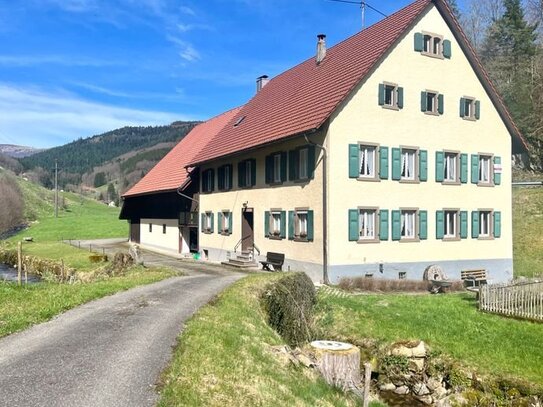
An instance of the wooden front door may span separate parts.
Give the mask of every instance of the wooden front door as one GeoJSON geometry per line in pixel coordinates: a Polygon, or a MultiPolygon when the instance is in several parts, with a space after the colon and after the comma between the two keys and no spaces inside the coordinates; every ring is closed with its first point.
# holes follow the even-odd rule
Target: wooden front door
{"type": "Polygon", "coordinates": [[[254,223],[254,215],[253,208],[243,208],[242,211],[242,251],[247,251],[252,250],[254,242],[254,231],[253,227],[254,223]]]}
{"type": "Polygon", "coordinates": [[[134,243],[140,243],[140,221],[139,219],[137,220],[131,220],[130,225],[130,241],[134,243]]]}

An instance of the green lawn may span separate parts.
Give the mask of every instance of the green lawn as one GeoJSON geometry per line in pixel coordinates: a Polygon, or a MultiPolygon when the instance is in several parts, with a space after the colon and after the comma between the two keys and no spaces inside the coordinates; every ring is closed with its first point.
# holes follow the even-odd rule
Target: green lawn
{"type": "Polygon", "coordinates": [[[0,282],[0,337],[25,329],[31,325],[49,320],[54,316],[71,308],[92,300],[140,285],[148,284],[176,275],[169,269],[152,269],[134,268],[124,276],[111,278],[84,284],[67,284],[47,283],[31,284],[19,287],[14,283],[0,282]]]}
{"type": "Polygon", "coordinates": [[[188,323],[178,343],[172,364],[163,375],[164,385],[159,406],[344,406],[357,405],[354,399],[349,398],[326,385],[313,371],[305,368],[296,368],[282,361],[270,351],[270,346],[283,344],[281,337],[266,324],[264,313],[260,306],[259,298],[265,285],[281,276],[277,275],[252,275],[238,282],[222,293],[215,302],[201,309],[188,323]]]}
{"type": "Polygon", "coordinates": [[[543,275],[543,188],[515,188],[513,191],[513,233],[514,265],[515,275],[531,277],[539,275],[543,275]]]}
{"type": "Polygon", "coordinates": [[[527,380],[539,386],[543,386],[543,353],[541,349],[541,341],[543,337],[543,324],[505,318],[495,315],[481,313],[477,309],[474,297],[468,293],[461,294],[434,295],[354,295],[343,299],[336,296],[319,295],[319,316],[320,326],[329,337],[347,340],[355,338],[372,338],[389,342],[421,339],[428,343],[432,349],[440,351],[481,373],[492,375],[497,374],[519,379],[527,380]]]}

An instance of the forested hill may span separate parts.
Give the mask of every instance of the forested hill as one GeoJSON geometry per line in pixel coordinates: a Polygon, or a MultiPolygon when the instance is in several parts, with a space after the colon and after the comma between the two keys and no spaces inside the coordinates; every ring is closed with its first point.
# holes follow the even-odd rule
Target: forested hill
{"type": "Polygon", "coordinates": [[[88,138],[77,140],[68,144],[50,149],[20,160],[26,171],[40,167],[49,170],[53,168],[56,160],[60,169],[66,174],[81,175],[117,157],[132,151],[148,148],[160,143],[180,141],[198,122],[177,122],[167,126],[145,127],[125,127],[88,138]]]}

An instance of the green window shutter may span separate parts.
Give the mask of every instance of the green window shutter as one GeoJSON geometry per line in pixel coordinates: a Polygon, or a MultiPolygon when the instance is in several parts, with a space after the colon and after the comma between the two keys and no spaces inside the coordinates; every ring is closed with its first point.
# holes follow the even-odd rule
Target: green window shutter
{"type": "Polygon", "coordinates": [[[205,230],[205,213],[202,213],[201,216],[201,229],[202,231],[205,230]]]}
{"type": "Polygon", "coordinates": [[[389,167],[389,163],[388,165],[389,159],[389,151],[388,147],[383,146],[379,146],[379,173],[380,179],[388,179],[389,167]]]}
{"type": "Polygon", "coordinates": [[[389,220],[389,211],[387,210],[380,210],[379,215],[379,236],[380,240],[384,241],[388,240],[389,236],[389,226],[388,228],[389,220]]]}
{"type": "Polygon", "coordinates": [[[427,92],[423,91],[421,93],[421,111],[423,112],[427,112],[428,108],[427,103],[427,92]]]}
{"type": "Polygon", "coordinates": [[[392,148],[392,179],[395,180],[400,180],[401,178],[401,149],[399,148],[392,148]]]}
{"type": "Polygon", "coordinates": [[[444,180],[444,152],[440,151],[436,151],[436,161],[435,170],[436,170],[435,174],[435,178],[436,182],[443,182],[444,180]]]}
{"type": "Polygon", "coordinates": [[[396,240],[396,241],[401,239],[401,211],[399,210],[393,210],[392,213],[392,240],[396,240]]]}
{"type": "Polygon", "coordinates": [[[480,101],[475,101],[475,117],[477,120],[480,119],[480,101]]]}
{"type": "Polygon", "coordinates": [[[471,183],[476,184],[478,183],[479,179],[479,156],[476,154],[472,154],[471,157],[471,183]]]}
{"type": "Polygon", "coordinates": [[[436,211],[436,239],[443,239],[444,235],[444,211],[436,211]]]}
{"type": "Polygon", "coordinates": [[[270,218],[271,214],[270,211],[265,211],[264,216],[264,229],[265,237],[268,237],[270,233],[269,230],[271,220],[270,218]]]}
{"type": "Polygon", "coordinates": [[[428,171],[427,170],[427,161],[428,155],[427,150],[419,150],[419,179],[422,183],[423,182],[427,181],[428,176],[427,175],[428,171]]]}
{"type": "Polygon", "coordinates": [[[497,211],[493,212],[494,223],[494,227],[493,232],[495,238],[500,238],[501,236],[501,213],[500,211],[497,211]]]}
{"type": "Polygon", "coordinates": [[[270,185],[273,181],[274,165],[274,159],[273,155],[269,155],[265,157],[265,183],[270,185]]]}
{"type": "Polygon", "coordinates": [[[307,238],[310,242],[314,240],[314,211],[312,210],[308,210],[307,213],[307,238]]]}
{"type": "Polygon", "coordinates": [[[443,56],[448,59],[450,59],[452,55],[451,43],[450,40],[444,40],[443,43],[443,56]]]}
{"type": "Polygon", "coordinates": [[[293,181],[297,179],[297,175],[298,155],[298,151],[296,150],[292,150],[290,151],[289,152],[289,180],[293,181]]]}
{"type": "Polygon", "coordinates": [[[479,211],[472,211],[471,218],[472,222],[471,223],[471,235],[474,239],[478,238],[479,234],[479,211]]]}
{"type": "Polygon", "coordinates": [[[229,169],[229,189],[232,189],[233,187],[233,165],[230,164],[228,165],[229,169]]]}
{"type": "Polygon", "coordinates": [[[427,218],[427,212],[426,210],[422,210],[420,211],[419,212],[419,237],[422,241],[427,239],[427,223],[428,225],[427,218]]]}
{"type": "Polygon", "coordinates": [[[385,85],[383,84],[379,84],[378,87],[378,103],[381,107],[382,106],[385,104],[385,85]]]}
{"type": "Polygon", "coordinates": [[[316,149],[314,145],[309,145],[308,148],[307,170],[308,178],[313,180],[314,176],[316,160],[316,149]]]}
{"type": "Polygon", "coordinates": [[[439,114],[443,114],[444,112],[444,96],[443,94],[439,94],[438,97],[438,112],[439,114]]]}
{"type": "Polygon", "coordinates": [[[256,159],[252,159],[250,160],[251,164],[251,186],[255,186],[256,184],[256,159]]]}
{"type": "Polygon", "coordinates": [[[460,157],[460,179],[461,183],[467,183],[468,181],[468,155],[466,154],[461,154],[460,157]]]}
{"type": "Polygon", "coordinates": [[[468,212],[466,211],[461,211],[460,214],[460,237],[465,240],[468,236],[468,212]]]}
{"type": "Polygon", "coordinates": [[[349,178],[358,178],[360,174],[360,148],[358,144],[349,144],[349,178]]]}
{"type": "Polygon", "coordinates": [[[424,41],[423,34],[421,33],[415,33],[414,36],[414,50],[418,52],[422,52],[424,48],[424,41]]]}
{"type": "Polygon", "coordinates": [[[294,239],[295,227],[294,222],[295,220],[294,211],[288,211],[288,238],[289,240],[293,240],[294,239]]]}
{"type": "Polygon", "coordinates": [[[349,236],[349,241],[358,241],[359,237],[359,211],[356,209],[349,209],[348,214],[349,236]]]}
{"type": "Polygon", "coordinates": [[[223,214],[222,212],[218,212],[218,227],[217,229],[220,234],[223,230],[223,214]]]}
{"type": "Polygon", "coordinates": [[[281,211],[281,216],[280,235],[282,239],[286,238],[286,211],[281,211]]]}
{"type": "Polygon", "coordinates": [[[238,163],[238,187],[242,188],[245,187],[245,176],[244,178],[245,163],[246,162],[242,161],[238,163]]]}
{"type": "Polygon", "coordinates": [[[233,213],[231,212],[229,212],[229,226],[228,224],[229,229],[228,233],[231,234],[232,234],[233,230],[232,228],[233,226],[233,213]]]}
{"type": "Polygon", "coordinates": [[[281,175],[281,181],[284,182],[287,180],[287,153],[285,152],[281,152],[281,171],[280,169],[281,175]]]}
{"type": "Polygon", "coordinates": [[[223,190],[224,188],[224,167],[222,166],[220,167],[219,167],[217,171],[218,179],[218,190],[223,190]]]}
{"type": "Polygon", "coordinates": [[[494,184],[496,185],[500,185],[501,183],[501,157],[497,156],[494,156],[493,160],[494,164],[494,184]],[[499,169],[498,170],[498,171],[495,170],[499,169]]]}
{"type": "Polygon", "coordinates": [[[212,213],[210,214],[211,218],[211,233],[214,233],[214,213],[212,213]]]}
{"type": "Polygon", "coordinates": [[[459,110],[459,114],[461,118],[465,117],[464,105],[465,103],[465,98],[460,98],[459,110]]]}
{"type": "Polygon", "coordinates": [[[404,88],[402,87],[398,87],[397,92],[397,98],[398,96],[397,102],[398,108],[401,109],[404,107],[404,88]]]}

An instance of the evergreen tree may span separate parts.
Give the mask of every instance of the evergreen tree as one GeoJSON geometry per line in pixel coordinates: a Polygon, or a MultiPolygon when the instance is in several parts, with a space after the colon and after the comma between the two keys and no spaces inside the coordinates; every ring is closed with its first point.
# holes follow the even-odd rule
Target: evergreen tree
{"type": "Polygon", "coordinates": [[[113,183],[109,183],[108,185],[107,194],[109,203],[110,202],[115,200],[117,194],[114,186],[113,183]]]}

